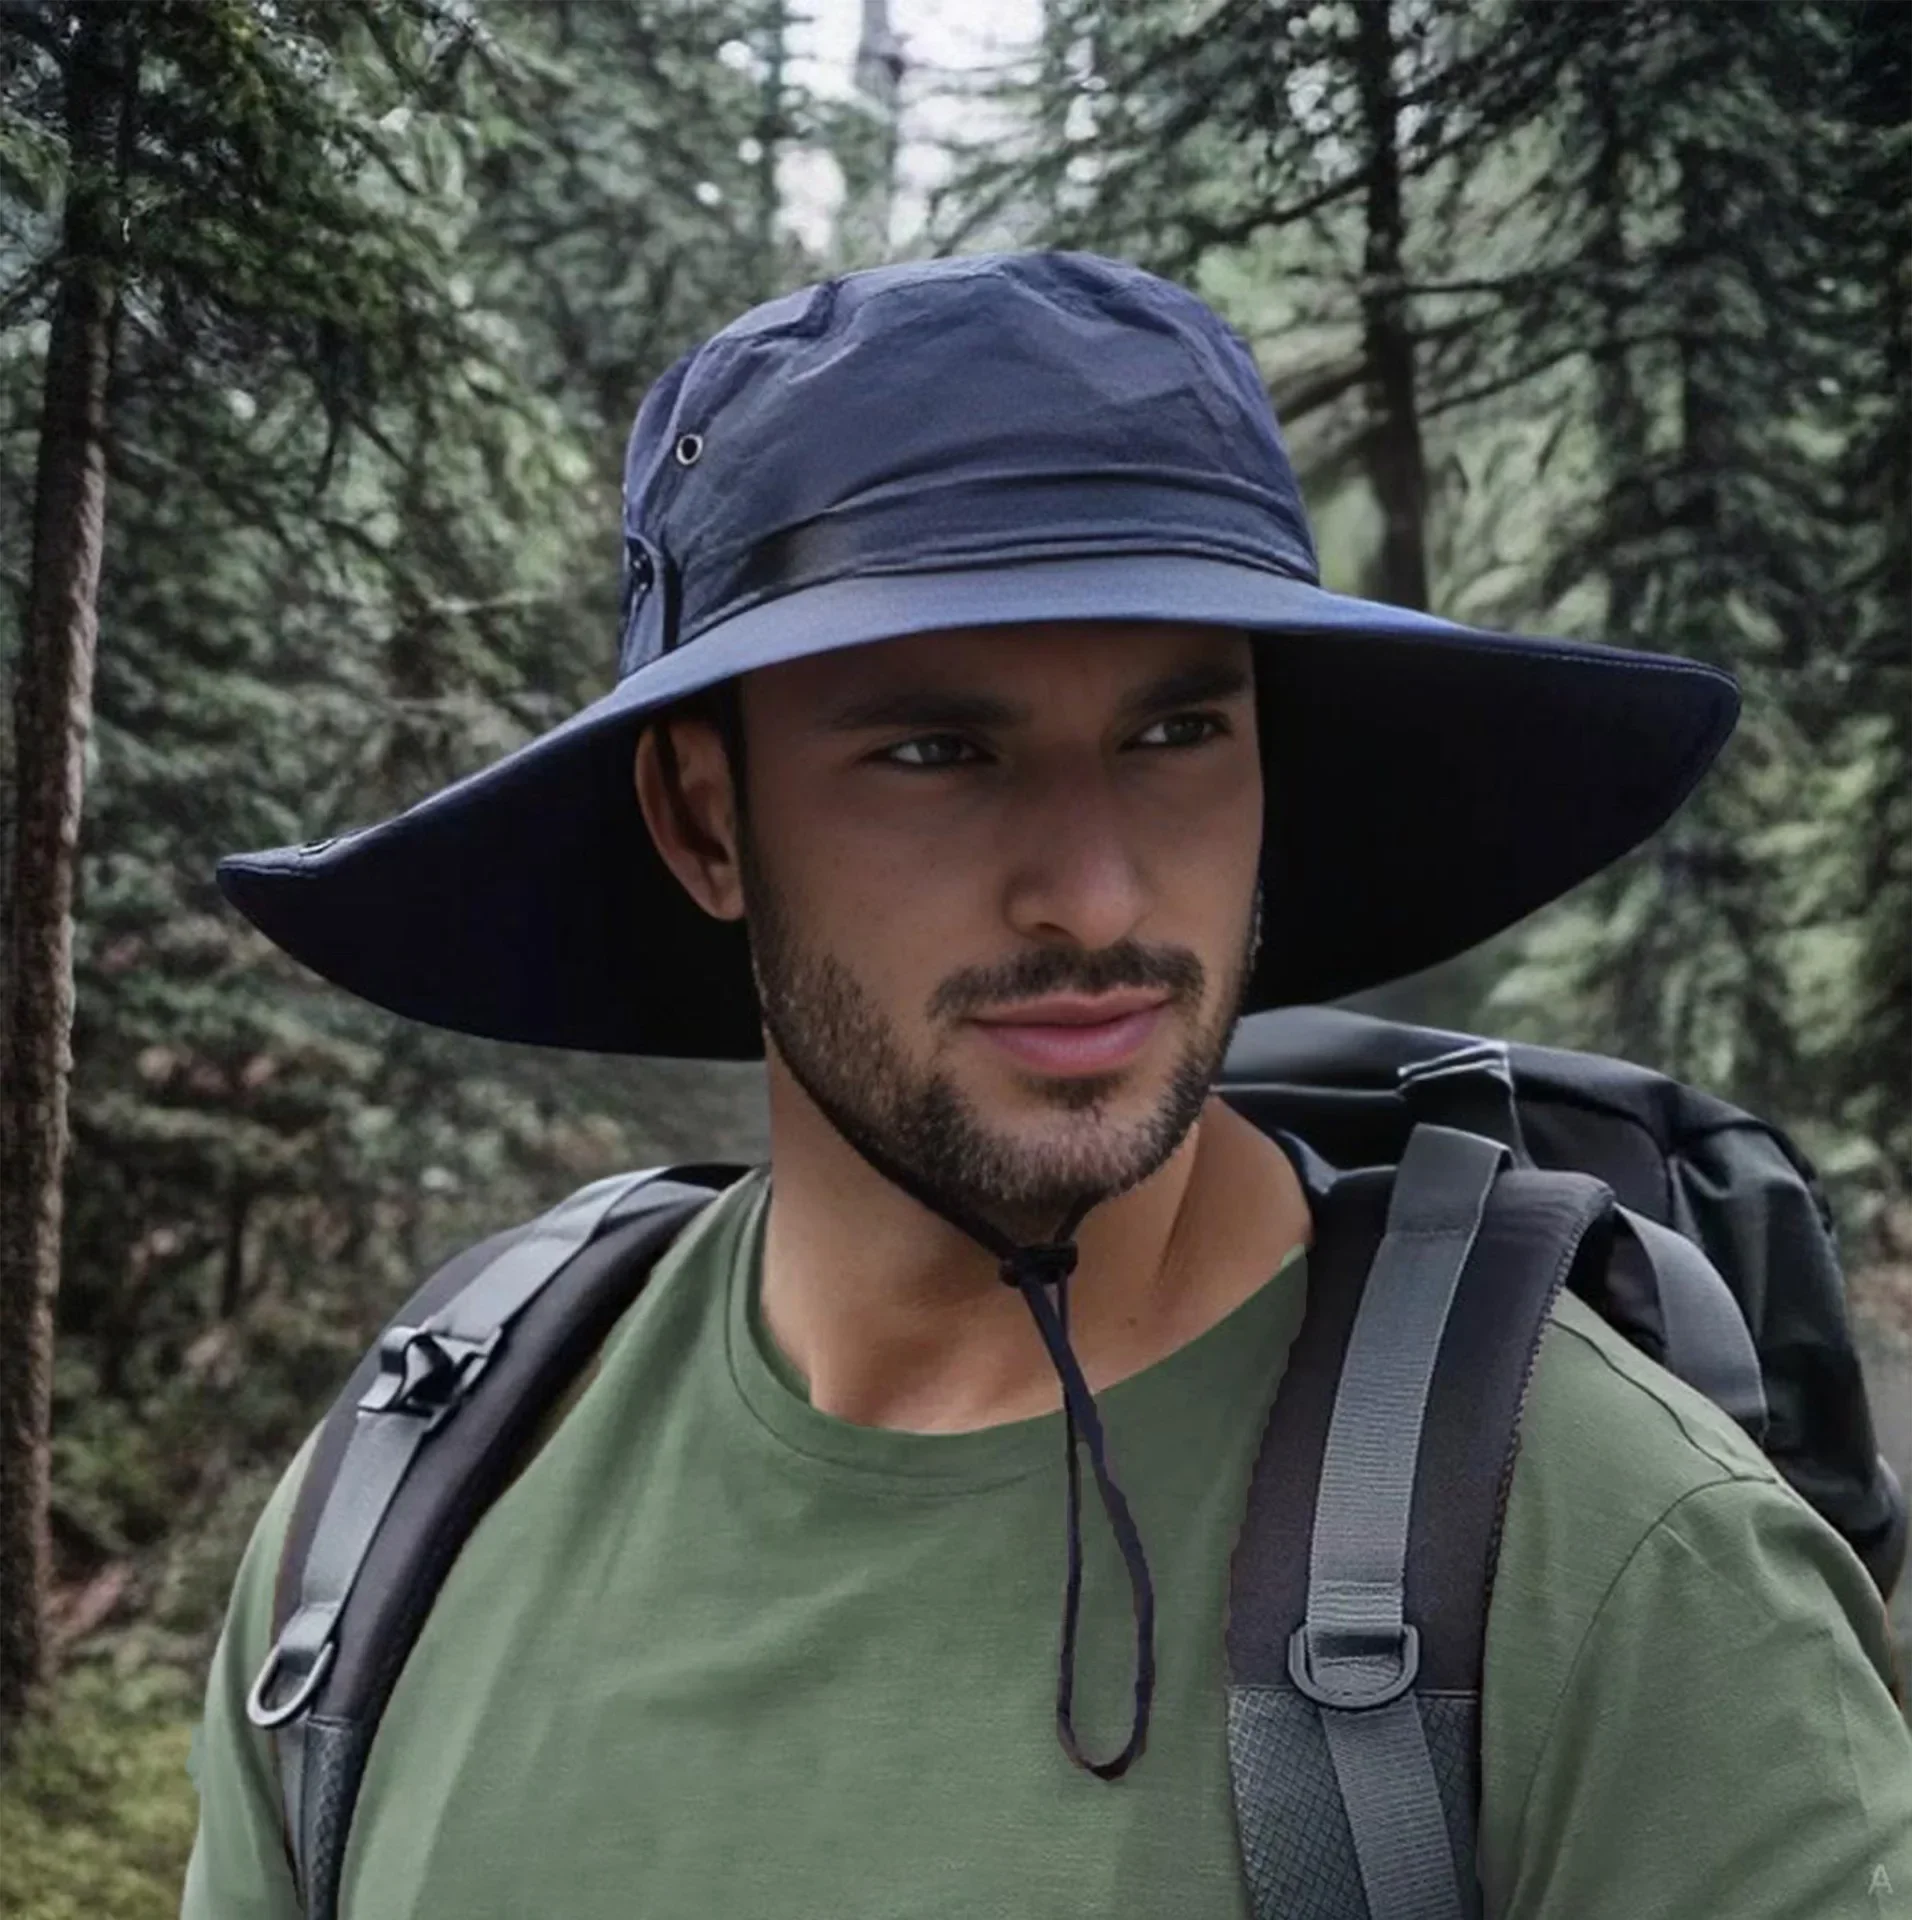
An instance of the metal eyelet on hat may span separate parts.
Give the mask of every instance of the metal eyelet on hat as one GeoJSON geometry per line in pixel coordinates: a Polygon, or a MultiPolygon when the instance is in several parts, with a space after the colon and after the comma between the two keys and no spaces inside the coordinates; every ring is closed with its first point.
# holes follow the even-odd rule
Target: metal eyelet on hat
{"type": "Polygon", "coordinates": [[[694,465],[701,456],[704,446],[704,436],[695,432],[686,432],[679,437],[674,448],[674,456],[679,466],[688,467],[694,465]]]}

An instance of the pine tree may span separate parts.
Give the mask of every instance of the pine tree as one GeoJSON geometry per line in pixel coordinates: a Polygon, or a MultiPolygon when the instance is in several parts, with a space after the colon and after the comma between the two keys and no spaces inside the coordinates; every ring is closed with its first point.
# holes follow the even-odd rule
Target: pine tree
{"type": "Polygon", "coordinates": [[[1858,1132],[1877,1144],[1899,1193],[1912,1192],[1912,839],[1912,11],[1877,5],[1840,11],[1848,62],[1845,187],[1831,214],[1847,241],[1851,323],[1840,379],[1852,402],[1854,426],[1843,468],[1845,519],[1854,563],[1841,582],[1855,612],[1844,660],[1852,716],[1843,745],[1857,778],[1845,792],[1859,839],[1855,904],[1859,936],[1853,1014],[1842,1085],[1858,1132]]]}
{"type": "MultiPolygon", "coordinates": [[[[433,1033],[351,1001],[274,951],[216,896],[211,871],[221,853],[315,838],[368,822],[502,753],[605,689],[613,660],[618,466],[631,413],[650,378],[763,285],[750,137],[763,101],[751,43],[760,10],[497,1],[436,52],[430,20],[381,9],[307,49],[304,80],[351,104],[341,141],[366,161],[339,189],[368,249],[394,250],[418,275],[395,311],[421,338],[359,342],[332,326],[274,331],[151,294],[121,336],[101,601],[104,632],[75,898],[73,1135],[53,1404],[54,1547],[64,1594],[111,1560],[132,1562],[172,1625],[198,1632],[228,1573],[197,1541],[227,1541],[394,1301],[434,1259],[615,1166],[754,1150],[753,1081],[681,1064],[580,1061],[433,1033]]],[[[222,121],[195,128],[177,101],[167,161],[183,171],[218,286],[256,282],[245,216],[196,173],[221,151],[222,121]]],[[[33,220],[24,179],[0,173],[0,233],[33,220]]],[[[298,241],[267,225],[258,241],[273,274],[298,241]]],[[[18,541],[0,480],[0,565],[18,541]]],[[[802,95],[786,88],[793,139],[806,133],[802,95]]],[[[0,388],[39,364],[0,356],[0,388]]],[[[778,274],[807,271],[780,231],[778,274]]]]}
{"type": "Polygon", "coordinates": [[[30,567],[15,679],[13,722],[14,779],[4,972],[0,977],[0,1749],[33,1701],[48,1672],[42,1627],[50,1553],[47,1525],[53,1305],[58,1280],[72,994],[70,913],[94,657],[104,514],[108,379],[121,296],[120,173],[132,57],[125,20],[101,9],[72,21],[56,50],[62,66],[61,126],[70,168],[44,377],[30,567]]]}
{"type": "MultiPolygon", "coordinates": [[[[1821,15],[1809,8],[1690,9],[1665,0],[1634,0],[1579,16],[1566,91],[1548,130],[1558,146],[1555,223],[1580,257],[1536,281],[1527,337],[1562,329],[1586,343],[1593,378],[1582,390],[1589,485],[1583,510],[1565,517],[1540,587],[1543,606],[1597,586],[1609,638],[1695,656],[1738,671],[1747,692],[1741,732],[1713,776],[1655,843],[1543,922],[1497,1004],[1518,1020],[1685,1074],[1796,1122],[1824,1111],[1793,996],[1793,950],[1813,907],[1796,854],[1811,832],[1808,675],[1826,659],[1831,542],[1823,392],[1831,355],[1823,282],[1829,258],[1817,188],[1826,164],[1826,123],[1818,108],[1837,56],[1821,15]]],[[[1556,33],[1560,11],[1538,0],[1515,27],[1556,33]]]]}
{"type": "Polygon", "coordinates": [[[72,1021],[72,913],[112,449],[129,356],[139,353],[151,392],[190,386],[207,363],[302,368],[329,425],[319,463],[323,473],[384,378],[454,346],[456,319],[434,292],[431,235],[402,216],[403,189],[380,200],[365,182],[392,155],[365,103],[316,83],[370,60],[399,89],[442,85],[461,48],[441,42],[437,11],[311,7],[97,1],[10,7],[4,21],[8,152],[50,156],[63,204],[56,251],[22,263],[8,298],[16,313],[43,299],[51,315],[42,385],[29,583],[15,666],[8,939],[0,1024],[0,1740],[16,1728],[47,1680],[49,1430],[72,1021]]]}

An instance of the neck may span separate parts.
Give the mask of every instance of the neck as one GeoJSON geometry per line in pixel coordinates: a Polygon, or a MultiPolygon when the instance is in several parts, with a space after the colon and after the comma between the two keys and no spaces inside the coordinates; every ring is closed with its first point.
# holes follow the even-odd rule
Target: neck
{"type": "MultiPolygon", "coordinates": [[[[814,1406],[856,1424],[929,1432],[966,1430],[1049,1413],[1060,1407],[1060,1386],[1023,1299],[1003,1283],[990,1253],[882,1177],[836,1132],[773,1060],[770,1076],[772,1190],[764,1244],[762,1311],[766,1331],[805,1380],[814,1406]]],[[[1091,1209],[1075,1239],[1080,1255],[1069,1291],[1071,1340],[1091,1391],[1099,1391],[1188,1343],[1256,1291],[1311,1230],[1305,1197],[1284,1154],[1217,1099],[1213,1099],[1167,1163],[1134,1189],[1091,1209]]]]}

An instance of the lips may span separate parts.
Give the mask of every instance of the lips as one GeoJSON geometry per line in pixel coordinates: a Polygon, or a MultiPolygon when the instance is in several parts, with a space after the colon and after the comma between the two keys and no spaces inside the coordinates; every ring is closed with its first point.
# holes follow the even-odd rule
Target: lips
{"type": "Polygon", "coordinates": [[[1059,1075],[1105,1073],[1127,1064],[1139,1053],[1167,1014],[1168,1000],[1159,993],[1125,992],[1093,996],[1057,996],[1021,1004],[999,1015],[976,1020],[974,1024],[994,1044],[1026,1068],[1059,1075]]]}

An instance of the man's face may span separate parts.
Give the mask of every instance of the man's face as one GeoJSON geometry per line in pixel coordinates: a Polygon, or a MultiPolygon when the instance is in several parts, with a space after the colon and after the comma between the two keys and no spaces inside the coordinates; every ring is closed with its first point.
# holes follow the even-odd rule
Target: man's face
{"type": "Polygon", "coordinates": [[[1252,957],[1262,805],[1249,642],[1224,630],[1159,623],[1050,623],[913,636],[762,670],[742,682],[748,801],[737,843],[737,877],[772,1055],[833,1123],[872,1142],[932,1187],[1030,1238],[1048,1233],[1076,1198],[1122,1192],[1161,1166],[1198,1115],[1226,1044],[1252,957]]]}

